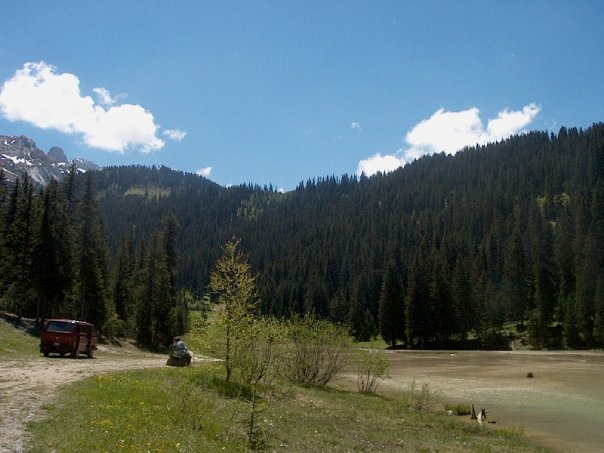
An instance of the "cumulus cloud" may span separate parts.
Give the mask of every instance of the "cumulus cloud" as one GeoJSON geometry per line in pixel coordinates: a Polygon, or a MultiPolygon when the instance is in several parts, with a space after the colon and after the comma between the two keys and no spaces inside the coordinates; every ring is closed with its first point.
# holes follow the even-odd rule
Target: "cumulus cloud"
{"type": "Polygon", "coordinates": [[[163,131],[163,135],[172,140],[177,141],[179,142],[183,140],[187,134],[187,132],[177,129],[171,129],[163,131]]]}
{"type": "Polygon", "coordinates": [[[380,152],[368,158],[360,161],[357,168],[357,175],[365,174],[368,176],[372,175],[378,172],[390,172],[395,170],[401,166],[401,160],[395,155],[382,155],[380,152]]]}
{"type": "Polygon", "coordinates": [[[197,170],[196,173],[197,175],[201,176],[206,177],[206,178],[210,176],[212,171],[212,167],[210,166],[208,167],[202,168],[197,170]]]}
{"type": "Polygon", "coordinates": [[[361,128],[360,124],[357,122],[352,122],[351,124],[351,128],[354,130],[360,130],[361,128]]]}
{"type": "Polygon", "coordinates": [[[116,100],[112,97],[110,91],[104,88],[94,88],[93,91],[97,94],[97,98],[99,103],[105,106],[112,106],[115,104],[116,100]]]}
{"type": "Polygon", "coordinates": [[[514,134],[522,130],[529,124],[530,124],[540,111],[540,109],[536,104],[532,103],[523,107],[522,111],[510,111],[506,109],[498,114],[497,118],[489,120],[487,129],[488,135],[496,140],[499,140],[514,134]]]}
{"type": "Polygon", "coordinates": [[[438,153],[443,151],[449,154],[453,154],[467,146],[482,145],[504,139],[512,135],[523,132],[541,110],[534,102],[525,106],[520,111],[511,111],[506,109],[498,113],[497,117],[489,120],[486,128],[479,116],[480,110],[475,107],[464,111],[454,112],[446,111],[442,108],[438,110],[429,118],[422,121],[413,127],[404,137],[408,147],[390,155],[377,154],[366,159],[360,161],[357,167],[357,175],[365,174],[369,176],[378,172],[389,172],[424,155],[438,153]]]}
{"type": "Polygon", "coordinates": [[[123,93],[118,94],[114,96],[105,88],[101,87],[99,88],[94,88],[93,91],[97,96],[98,103],[106,107],[111,107],[117,103],[119,99],[127,97],[127,95],[123,93]]]}
{"type": "Polygon", "coordinates": [[[92,91],[97,95],[97,102],[90,96],[85,96],[80,93],[79,79],[76,75],[68,73],[58,73],[55,67],[44,62],[33,63],[29,62],[16,72],[12,78],[4,82],[0,91],[0,112],[8,121],[24,121],[43,129],[53,129],[68,134],[73,134],[81,136],[85,144],[91,147],[122,153],[131,148],[139,148],[143,153],[161,149],[165,142],[156,136],[159,126],[155,122],[152,114],[139,105],[129,104],[116,105],[118,98],[124,97],[123,93],[114,98],[106,88],[96,88],[92,91]]]}

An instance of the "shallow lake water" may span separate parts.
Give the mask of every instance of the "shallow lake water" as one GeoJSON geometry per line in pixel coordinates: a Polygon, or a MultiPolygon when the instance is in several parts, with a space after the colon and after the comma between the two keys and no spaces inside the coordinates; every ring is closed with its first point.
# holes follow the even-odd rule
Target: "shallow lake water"
{"type": "Polygon", "coordinates": [[[391,362],[390,378],[382,382],[381,386],[408,391],[414,379],[418,388],[428,383],[430,391],[446,401],[473,404],[477,410],[486,408],[489,420],[495,420],[497,424],[524,428],[525,436],[539,444],[561,452],[604,452],[604,352],[462,351],[386,351],[391,362]],[[534,378],[527,378],[527,373],[532,373],[534,378]]]}

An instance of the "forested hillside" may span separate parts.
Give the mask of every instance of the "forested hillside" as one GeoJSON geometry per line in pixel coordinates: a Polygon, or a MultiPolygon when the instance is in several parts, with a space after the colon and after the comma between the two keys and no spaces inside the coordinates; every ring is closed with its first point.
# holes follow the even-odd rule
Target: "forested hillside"
{"type": "Polygon", "coordinates": [[[468,149],[453,156],[440,155],[423,158],[393,173],[370,178],[309,181],[280,203],[267,206],[262,215],[247,224],[242,234],[251,254],[253,266],[259,271],[265,311],[279,314],[309,310],[350,324],[355,337],[365,339],[378,330],[391,344],[399,340],[415,347],[449,343],[451,339],[463,340],[470,330],[485,339],[506,321],[524,322],[535,347],[568,345],[573,347],[601,345],[604,336],[604,127],[601,123],[585,131],[562,128],[557,136],[534,132],[491,145],[468,149]]]}
{"type": "Polygon", "coordinates": [[[61,185],[52,184],[37,193],[27,180],[0,195],[2,246],[0,293],[2,306],[31,314],[55,315],[69,307],[70,313],[84,313],[83,290],[94,287],[84,281],[86,209],[99,227],[91,248],[97,249],[99,291],[103,291],[99,321],[118,332],[134,332],[142,343],[156,344],[183,325],[186,298],[203,296],[207,289],[209,271],[220,255],[220,246],[234,236],[240,237],[258,281],[263,313],[281,316],[311,311],[320,316],[348,324],[357,340],[379,334],[390,343],[419,348],[468,344],[468,339],[500,347],[500,326],[511,321],[527,331],[533,347],[601,347],[604,343],[604,124],[597,124],[586,130],[562,128],[557,135],[534,131],[490,145],[465,149],[454,156],[441,154],[422,158],[390,174],[359,178],[348,176],[313,179],[299,185],[294,191],[282,194],[270,188],[247,185],[224,188],[198,176],[176,172],[165,168],[124,167],[74,176],[61,185]],[[70,249],[42,267],[43,248],[51,245],[70,249]],[[164,275],[164,293],[146,291],[164,275]],[[44,227],[48,222],[65,222],[70,228],[44,227]],[[48,281],[52,281],[55,293],[47,295],[48,281]],[[55,276],[46,269],[70,275],[55,276]]]}

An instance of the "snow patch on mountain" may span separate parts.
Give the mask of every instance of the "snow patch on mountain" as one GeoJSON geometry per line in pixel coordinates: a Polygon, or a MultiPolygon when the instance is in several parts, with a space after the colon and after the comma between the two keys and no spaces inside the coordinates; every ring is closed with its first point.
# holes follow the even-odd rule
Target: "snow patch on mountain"
{"type": "Polygon", "coordinates": [[[101,168],[92,162],[79,158],[68,160],[63,150],[58,147],[52,147],[47,154],[38,148],[33,140],[24,136],[12,136],[0,135],[0,169],[4,171],[4,179],[13,182],[25,173],[38,185],[45,186],[53,179],[61,182],[73,164],[80,173],[101,168]]]}

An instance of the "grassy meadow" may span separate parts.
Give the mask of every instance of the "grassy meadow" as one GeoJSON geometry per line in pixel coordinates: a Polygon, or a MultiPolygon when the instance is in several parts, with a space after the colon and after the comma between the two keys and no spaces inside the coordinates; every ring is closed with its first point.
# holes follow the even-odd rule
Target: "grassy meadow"
{"type": "Polygon", "coordinates": [[[17,329],[9,323],[2,319],[0,319],[0,358],[34,357],[39,355],[39,349],[40,339],[28,334],[23,329],[17,329]]]}
{"type": "MultiPolygon", "coordinates": [[[[347,379],[338,379],[328,386],[318,388],[297,386],[282,381],[260,388],[255,398],[248,387],[225,383],[223,368],[219,362],[195,362],[193,367],[149,369],[99,374],[62,387],[57,393],[52,404],[44,407],[44,419],[28,422],[30,452],[222,452],[273,451],[296,452],[506,452],[545,452],[527,442],[518,430],[483,426],[464,418],[446,416],[444,403],[428,392],[388,392],[388,396],[358,394],[354,383],[347,379]]],[[[39,357],[38,340],[2,321],[0,325],[0,358],[39,357]]],[[[384,345],[375,343],[363,346],[379,347],[384,345]]]]}
{"type": "Polygon", "coordinates": [[[248,388],[225,384],[220,365],[208,363],[186,368],[151,369],[99,375],[83,380],[64,388],[54,405],[48,407],[46,419],[29,424],[33,439],[32,452],[114,451],[137,452],[244,452],[253,450],[299,452],[370,452],[374,451],[451,452],[517,452],[546,451],[527,444],[515,431],[471,424],[446,415],[442,405],[437,411],[415,409],[410,396],[403,394],[387,397],[361,394],[335,387],[315,388],[278,384],[261,388],[255,400],[248,388]]]}

